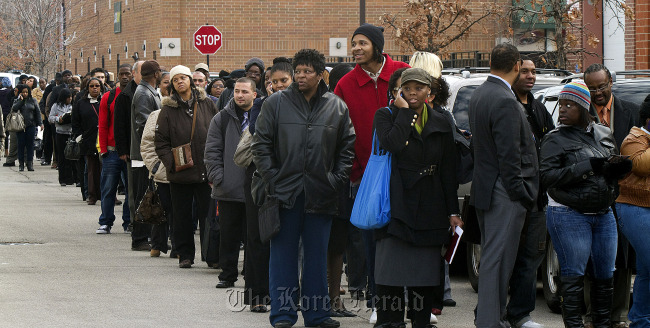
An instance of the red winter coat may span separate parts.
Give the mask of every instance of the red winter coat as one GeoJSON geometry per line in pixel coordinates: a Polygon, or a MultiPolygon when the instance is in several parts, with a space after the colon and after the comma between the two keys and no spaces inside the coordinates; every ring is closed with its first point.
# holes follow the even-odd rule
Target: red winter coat
{"type": "Polygon", "coordinates": [[[376,85],[366,72],[358,65],[350,72],[340,79],[334,91],[334,93],[343,99],[348,106],[350,117],[356,132],[355,153],[350,179],[353,182],[358,180],[362,177],[369,158],[372,145],[372,126],[375,114],[378,109],[388,105],[388,81],[395,70],[404,67],[411,67],[407,64],[402,62],[393,61],[388,55],[384,54],[386,61],[379,77],[376,85]]]}

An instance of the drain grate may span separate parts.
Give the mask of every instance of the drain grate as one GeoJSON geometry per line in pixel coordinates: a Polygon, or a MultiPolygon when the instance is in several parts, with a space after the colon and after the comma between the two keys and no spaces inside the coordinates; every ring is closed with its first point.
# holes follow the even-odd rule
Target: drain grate
{"type": "Polygon", "coordinates": [[[38,242],[28,242],[22,241],[20,242],[0,242],[0,246],[24,246],[37,245],[41,245],[44,243],[38,242]]]}

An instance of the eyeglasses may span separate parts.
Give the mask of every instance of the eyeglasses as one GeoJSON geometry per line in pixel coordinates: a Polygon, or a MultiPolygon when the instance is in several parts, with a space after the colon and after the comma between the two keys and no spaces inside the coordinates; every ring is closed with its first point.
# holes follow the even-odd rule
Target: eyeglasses
{"type": "Polygon", "coordinates": [[[593,94],[605,91],[609,86],[610,84],[609,82],[604,85],[603,85],[597,89],[589,89],[589,92],[593,94]]]}
{"type": "Polygon", "coordinates": [[[310,75],[315,73],[315,71],[306,69],[307,70],[296,70],[294,71],[294,75],[298,75],[302,73],[304,73],[306,75],[310,75]]]}
{"type": "Polygon", "coordinates": [[[261,76],[261,73],[253,72],[246,72],[246,76],[253,77],[257,77],[261,76]]]}

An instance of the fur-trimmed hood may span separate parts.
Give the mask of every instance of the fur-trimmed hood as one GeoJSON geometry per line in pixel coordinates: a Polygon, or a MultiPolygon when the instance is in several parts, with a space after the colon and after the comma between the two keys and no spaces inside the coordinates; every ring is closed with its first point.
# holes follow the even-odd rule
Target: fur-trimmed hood
{"type": "MultiPolygon", "coordinates": [[[[163,98],[161,102],[162,106],[166,106],[174,108],[179,108],[178,101],[174,95],[169,95],[171,96],[163,97],[163,98]]],[[[198,100],[201,101],[207,99],[207,94],[204,89],[200,88],[196,88],[192,91],[197,92],[198,92],[198,100]]]]}

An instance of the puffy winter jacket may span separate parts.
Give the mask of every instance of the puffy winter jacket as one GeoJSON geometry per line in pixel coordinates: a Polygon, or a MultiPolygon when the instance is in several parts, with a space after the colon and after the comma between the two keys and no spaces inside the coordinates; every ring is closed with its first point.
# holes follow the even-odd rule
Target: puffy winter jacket
{"type": "Polygon", "coordinates": [[[194,101],[198,101],[195,114],[197,116],[194,135],[191,139],[191,134],[193,117],[189,114],[187,105],[183,102],[178,100],[177,95],[163,98],[161,111],[158,118],[155,136],[155,142],[156,153],[167,169],[167,178],[169,182],[181,184],[189,184],[207,182],[207,177],[204,162],[204,151],[208,129],[212,118],[217,112],[215,105],[206,95],[205,91],[200,88],[195,90],[194,101]],[[175,169],[172,148],[187,144],[190,140],[194,166],[176,173],[175,169]]]}
{"type": "Polygon", "coordinates": [[[616,181],[609,181],[601,174],[595,173],[590,162],[590,158],[606,158],[617,153],[616,143],[608,127],[598,124],[591,123],[586,130],[572,126],[562,125],[547,134],[542,141],[540,170],[542,182],[548,189],[549,196],[558,203],[565,205],[582,213],[597,213],[605,210],[614,203],[616,196],[616,181]]]}

